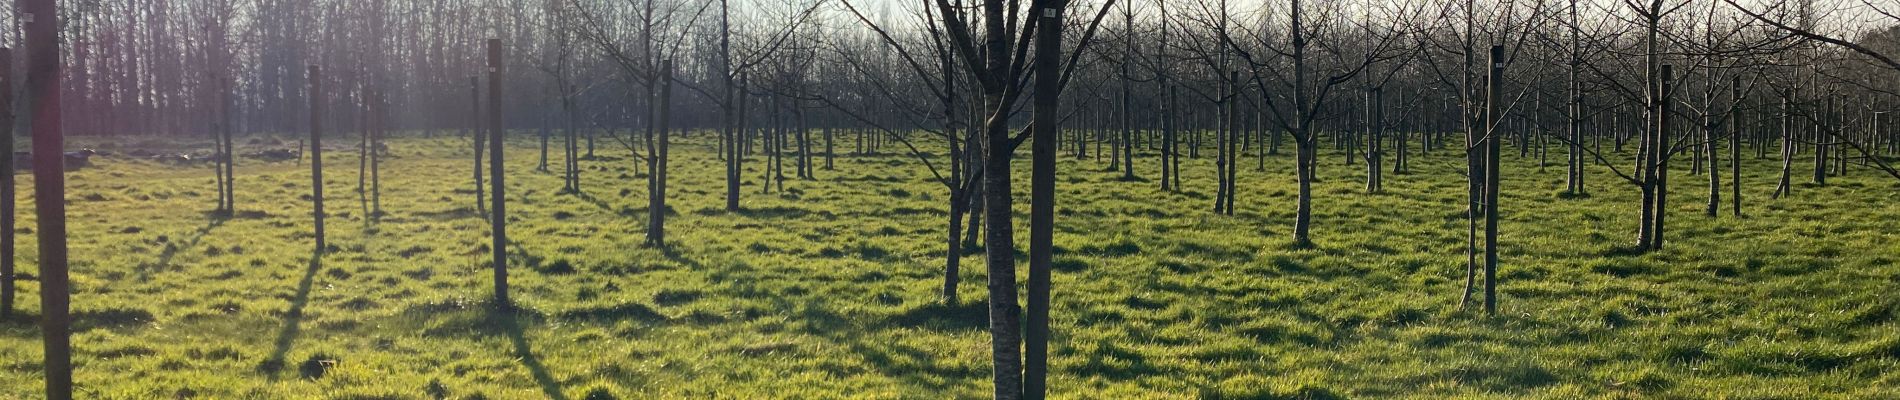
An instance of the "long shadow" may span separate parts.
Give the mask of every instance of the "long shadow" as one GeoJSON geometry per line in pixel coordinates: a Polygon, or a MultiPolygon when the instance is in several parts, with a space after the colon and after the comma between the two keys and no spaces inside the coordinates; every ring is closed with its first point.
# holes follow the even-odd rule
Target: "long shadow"
{"type": "Polygon", "coordinates": [[[569,193],[571,195],[603,210],[612,212],[611,206],[606,203],[605,201],[598,198],[590,193],[582,190],[581,192],[569,193]]]}
{"type": "Polygon", "coordinates": [[[270,375],[273,380],[277,377],[277,373],[283,370],[285,363],[285,358],[291,346],[300,333],[300,324],[304,315],[303,311],[309,299],[309,294],[314,282],[314,277],[321,266],[322,252],[314,252],[309,265],[299,285],[298,289],[289,309],[285,315],[284,325],[279,330],[271,356],[259,366],[259,371],[270,375]]]}
{"type": "Polygon", "coordinates": [[[512,308],[504,307],[490,307],[490,317],[493,322],[500,324],[507,334],[514,348],[515,355],[529,371],[546,396],[551,399],[560,400],[569,399],[563,392],[560,383],[556,381],[545,366],[533,352],[530,345],[525,336],[524,328],[512,308]]]}
{"type": "Polygon", "coordinates": [[[685,254],[675,245],[669,244],[659,249],[664,257],[669,260],[677,263],[684,267],[694,270],[704,270],[704,265],[698,261],[685,257],[685,254]]]}
{"type": "Polygon", "coordinates": [[[162,270],[170,266],[175,256],[182,250],[196,246],[210,232],[224,223],[232,217],[217,215],[213,215],[206,225],[194,231],[175,245],[169,245],[160,253],[157,262],[147,267],[137,269],[136,279],[142,282],[148,280],[152,272],[162,270]]]}

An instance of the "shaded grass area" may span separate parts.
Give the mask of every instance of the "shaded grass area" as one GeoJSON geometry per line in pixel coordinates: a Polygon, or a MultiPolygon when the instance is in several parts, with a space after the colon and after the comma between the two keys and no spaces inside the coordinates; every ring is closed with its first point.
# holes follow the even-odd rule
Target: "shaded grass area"
{"type": "MultiPolygon", "coordinates": [[[[293,161],[239,163],[239,213],[227,219],[208,214],[216,196],[209,166],[179,166],[109,156],[69,177],[78,383],[86,398],[829,398],[984,398],[989,367],[981,257],[965,257],[961,304],[939,303],[946,195],[912,159],[899,155],[843,156],[815,181],[788,180],[785,194],[759,194],[761,158],[747,162],[741,212],[723,211],[723,171],[707,137],[684,139],[675,148],[668,249],[641,248],[645,208],[644,173],[632,158],[602,145],[607,157],[582,161],[584,194],[561,195],[558,174],[534,172],[533,137],[521,136],[510,147],[511,274],[519,309],[489,308],[486,224],[474,201],[465,138],[392,139],[380,221],[366,224],[349,172],[329,180],[332,249],[318,260],[310,252],[308,168],[293,161]]],[[[1315,194],[1315,247],[1290,247],[1294,184],[1290,157],[1270,157],[1264,172],[1242,163],[1236,216],[1212,215],[1213,159],[1184,159],[1184,193],[1162,193],[1151,180],[1125,181],[1096,162],[1063,158],[1057,209],[1051,390],[1061,398],[1900,398],[1900,184],[1862,168],[1825,186],[1797,185],[1792,197],[1770,201],[1775,161],[1745,159],[1746,218],[1700,216],[1706,182],[1676,162],[1667,249],[1642,255],[1617,251],[1634,240],[1636,193],[1604,169],[1592,169],[1588,197],[1561,196],[1563,168],[1506,156],[1503,201],[1501,315],[1489,319],[1457,309],[1464,259],[1463,185],[1456,155],[1443,151],[1415,159],[1413,174],[1387,176],[1386,194],[1363,194],[1363,165],[1342,166],[1340,153],[1325,153],[1315,194]]],[[[0,398],[39,396],[38,329],[23,319],[0,322],[0,398]]],[[[24,314],[37,315],[37,284],[22,283],[24,314]]],[[[117,139],[88,144],[120,152],[149,144],[117,139]]],[[[31,234],[20,243],[23,272],[34,274],[31,234]]],[[[1136,164],[1143,178],[1159,173],[1152,157],[1136,164]]],[[[328,156],[352,162],[355,154],[339,148],[328,156]]],[[[259,139],[239,150],[273,146],[259,139]]]]}

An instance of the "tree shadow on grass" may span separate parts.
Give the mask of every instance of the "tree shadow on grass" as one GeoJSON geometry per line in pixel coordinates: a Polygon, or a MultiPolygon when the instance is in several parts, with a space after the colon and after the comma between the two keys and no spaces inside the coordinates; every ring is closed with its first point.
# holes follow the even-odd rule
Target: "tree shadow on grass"
{"type": "Polygon", "coordinates": [[[312,257],[289,308],[285,313],[284,322],[278,333],[271,356],[258,367],[259,371],[270,375],[273,380],[285,365],[285,358],[293,343],[300,334],[300,323],[304,316],[303,310],[307,304],[316,273],[321,268],[323,253],[315,252],[312,257]]]}
{"type": "MultiPolygon", "coordinates": [[[[413,305],[380,325],[401,326],[415,331],[425,338],[451,338],[484,341],[505,336],[511,347],[508,355],[525,367],[546,398],[561,400],[569,399],[559,383],[534,351],[527,335],[527,329],[546,323],[551,318],[537,310],[517,304],[498,304],[492,299],[479,300],[453,298],[447,300],[413,305]]],[[[631,310],[609,307],[564,313],[560,318],[608,321],[618,318],[636,318],[645,309],[631,310]]]]}
{"type": "Polygon", "coordinates": [[[1142,353],[1110,343],[1102,342],[1095,344],[1092,350],[1087,351],[1087,361],[1081,366],[1074,369],[1075,373],[1080,376],[1116,381],[1128,381],[1144,377],[1162,375],[1166,373],[1163,369],[1151,362],[1142,353]]]}
{"type": "Polygon", "coordinates": [[[986,302],[979,301],[954,304],[946,304],[936,302],[910,309],[889,318],[887,322],[890,326],[916,328],[937,331],[971,331],[982,330],[988,327],[989,310],[986,302]]]}
{"type": "Polygon", "coordinates": [[[900,343],[865,339],[848,342],[848,347],[879,373],[888,377],[900,380],[911,386],[924,388],[937,393],[948,393],[957,388],[957,383],[980,379],[986,375],[987,369],[961,366],[918,348],[900,343]]]}
{"type": "Polygon", "coordinates": [[[687,257],[676,245],[668,244],[658,249],[666,259],[692,270],[704,270],[704,264],[687,257]]]}
{"type": "Polygon", "coordinates": [[[518,308],[505,305],[489,307],[489,322],[499,328],[508,336],[513,347],[514,355],[528,371],[548,398],[558,400],[568,400],[560,385],[533,351],[525,335],[525,328],[518,308]]]}
{"type": "Polygon", "coordinates": [[[589,192],[581,191],[582,192],[567,193],[578,199],[580,199],[599,208],[610,212],[614,211],[608,203],[589,192]]]}
{"type": "Polygon", "coordinates": [[[152,273],[170,267],[175,256],[182,250],[196,246],[208,233],[224,224],[230,217],[215,213],[209,213],[210,217],[206,225],[192,232],[176,244],[170,243],[162,250],[156,262],[148,265],[141,265],[137,270],[136,279],[141,282],[147,281],[152,273]]]}
{"type": "Polygon", "coordinates": [[[768,207],[760,207],[742,208],[735,213],[744,217],[758,219],[799,219],[811,214],[811,211],[800,208],[777,206],[772,206],[768,207]]]}

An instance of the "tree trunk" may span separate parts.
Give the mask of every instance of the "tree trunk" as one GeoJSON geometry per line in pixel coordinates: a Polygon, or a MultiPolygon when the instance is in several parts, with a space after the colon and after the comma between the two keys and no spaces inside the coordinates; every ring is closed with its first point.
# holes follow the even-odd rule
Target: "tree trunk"
{"type": "Polygon", "coordinates": [[[649,246],[660,248],[665,247],[664,224],[667,206],[665,199],[667,172],[667,162],[670,138],[670,98],[673,67],[673,61],[669,59],[661,61],[661,69],[657,78],[658,94],[653,105],[656,117],[649,131],[653,136],[653,143],[649,153],[649,178],[652,182],[649,203],[649,217],[646,241],[649,246]]]}
{"type": "MultiPolygon", "coordinates": [[[[963,254],[962,241],[962,231],[963,217],[967,210],[964,197],[967,190],[959,188],[952,188],[950,197],[949,216],[947,233],[946,254],[946,265],[942,292],[943,304],[953,306],[958,305],[959,299],[957,288],[960,282],[960,261],[963,254]]],[[[961,185],[960,180],[953,177],[954,185],[961,185]]]]}
{"type": "MultiPolygon", "coordinates": [[[[15,262],[17,258],[15,225],[16,207],[15,161],[14,156],[16,142],[13,128],[15,120],[13,90],[14,76],[10,74],[0,74],[0,321],[9,320],[13,317],[16,277],[15,262]]],[[[11,48],[0,47],[0,65],[13,65],[11,48]]]]}
{"type": "Polygon", "coordinates": [[[309,143],[311,158],[313,214],[315,239],[315,254],[321,255],[325,250],[324,217],[323,204],[322,151],[321,140],[322,104],[325,100],[323,96],[320,70],[319,66],[311,65],[309,69],[309,91],[308,100],[310,108],[311,123],[309,143]]]}
{"type": "Polygon", "coordinates": [[[1828,174],[1828,167],[1830,147],[1827,143],[1826,135],[1822,133],[1831,127],[1826,125],[1827,119],[1834,115],[1834,96],[1826,96],[1828,101],[1823,113],[1813,120],[1817,121],[1813,126],[1813,132],[1812,139],[1814,143],[1814,166],[1813,183],[1817,185],[1825,185],[1828,174]]]}
{"type": "Polygon", "coordinates": [[[60,43],[57,7],[54,0],[23,0],[18,4],[27,53],[27,100],[32,111],[29,121],[32,137],[34,186],[40,270],[39,276],[45,377],[47,398],[54,400],[71,400],[73,391],[70,332],[71,316],[68,271],[62,119],[61,101],[62,95],[60,43]]]}
{"type": "Polygon", "coordinates": [[[725,135],[734,143],[728,147],[726,169],[726,211],[735,212],[739,210],[740,188],[740,175],[743,160],[745,156],[741,148],[743,143],[750,142],[744,138],[747,97],[744,93],[745,77],[741,75],[738,87],[727,87],[725,94],[725,104],[723,108],[725,119],[725,135]],[[736,107],[736,117],[733,115],[736,107]]]}
{"type": "Polygon", "coordinates": [[[366,225],[369,221],[371,213],[368,186],[369,160],[371,156],[370,143],[373,109],[372,101],[373,95],[368,84],[364,84],[360,94],[357,118],[359,133],[358,157],[359,161],[358,178],[356,189],[366,225]]]}
{"type": "MultiPolygon", "coordinates": [[[[1715,103],[1715,87],[1705,88],[1704,131],[1704,137],[1709,179],[1708,191],[1709,198],[1705,211],[1705,217],[1716,217],[1719,210],[1721,192],[1721,188],[1719,154],[1717,122],[1712,111],[1715,103]]],[[[1707,79],[1708,85],[1713,86],[1713,71],[1709,71],[1711,78],[1707,79]]],[[[1730,125],[1729,129],[1736,129],[1730,125]]],[[[1732,108],[1731,112],[1736,112],[1732,108]]]]}
{"type": "Polygon", "coordinates": [[[1581,83],[1579,77],[1582,62],[1581,57],[1581,48],[1580,27],[1577,9],[1578,0],[1570,0],[1568,5],[1570,42],[1568,53],[1568,63],[1566,87],[1567,97],[1567,128],[1570,139],[1567,163],[1566,193],[1572,195],[1580,195],[1587,192],[1584,186],[1585,155],[1583,149],[1582,126],[1583,113],[1581,83]]]}
{"type": "Polygon", "coordinates": [[[371,154],[371,189],[372,209],[371,218],[379,218],[383,213],[380,206],[380,167],[383,155],[386,151],[386,146],[384,142],[387,132],[388,124],[388,112],[380,90],[374,104],[374,129],[372,137],[371,154]]]}
{"type": "Polygon", "coordinates": [[[1783,91],[1781,98],[1781,163],[1776,190],[1771,194],[1771,199],[1778,199],[1791,191],[1790,181],[1794,152],[1794,142],[1793,111],[1789,92],[1783,91]]]}
{"type": "MultiPolygon", "coordinates": [[[[223,164],[224,186],[225,193],[222,197],[225,202],[221,208],[227,215],[235,215],[235,162],[237,156],[234,145],[233,136],[234,129],[231,116],[231,91],[228,78],[220,78],[218,84],[220,89],[218,93],[219,99],[217,104],[219,121],[218,125],[222,142],[227,154],[223,164]]],[[[9,65],[4,60],[0,60],[0,65],[9,65]]]]}
{"type": "Polygon", "coordinates": [[[1227,138],[1228,120],[1227,116],[1231,113],[1232,96],[1228,91],[1229,85],[1226,81],[1218,82],[1218,95],[1216,104],[1218,108],[1217,121],[1215,125],[1216,141],[1217,146],[1216,151],[1215,163],[1217,175],[1217,187],[1213,210],[1214,214],[1223,214],[1228,194],[1227,190],[1228,185],[1226,149],[1228,145],[1227,138]]]}
{"type": "Polygon", "coordinates": [[[1025,399],[1042,400],[1046,393],[1048,345],[1050,333],[1049,318],[1053,245],[1053,221],[1055,212],[1056,164],[1057,138],[1060,134],[1059,119],[1060,74],[1063,26],[1061,13],[1065,11],[1067,0],[1053,0],[1042,15],[1041,27],[1035,38],[1035,85],[1033,125],[1029,261],[1028,280],[1026,286],[1025,355],[1023,389],[1025,399]]]}
{"type": "Polygon", "coordinates": [[[1655,206],[1650,207],[1654,214],[1653,220],[1654,226],[1649,230],[1651,243],[1647,246],[1647,250],[1659,250],[1663,248],[1667,205],[1669,161],[1672,151],[1670,147],[1670,136],[1673,120],[1670,113],[1674,90],[1669,83],[1673,81],[1673,65],[1662,65],[1662,78],[1660,82],[1661,92],[1660,102],[1657,106],[1658,110],[1655,141],[1653,150],[1656,163],[1653,182],[1655,206]]]}
{"type": "Polygon", "coordinates": [[[1485,243],[1484,260],[1484,312],[1489,315],[1496,315],[1496,286],[1497,282],[1496,275],[1499,263],[1498,244],[1500,161],[1500,139],[1495,130],[1502,118],[1504,58],[1503,56],[1504,46],[1493,45],[1490,50],[1490,75],[1488,79],[1486,138],[1484,186],[1485,243]]]}
{"type": "MultiPolygon", "coordinates": [[[[1116,145],[1119,150],[1117,160],[1122,160],[1126,163],[1121,165],[1124,180],[1133,181],[1137,179],[1134,169],[1134,142],[1132,102],[1132,79],[1129,69],[1135,51],[1133,35],[1125,35],[1124,42],[1124,52],[1126,56],[1119,62],[1121,83],[1120,112],[1119,118],[1121,131],[1116,145]]],[[[1124,13],[1125,32],[1132,32],[1133,12],[1124,4],[1124,13]]]]}
{"type": "Polygon", "coordinates": [[[1729,143],[1731,175],[1731,209],[1732,215],[1738,217],[1742,216],[1741,205],[1741,172],[1740,159],[1743,135],[1745,130],[1742,124],[1743,120],[1741,106],[1744,96],[1740,75],[1735,75],[1731,84],[1733,105],[1730,117],[1730,128],[1729,143]]]}
{"type": "MultiPolygon", "coordinates": [[[[1008,153],[1010,142],[1008,127],[999,121],[992,120],[984,127],[989,151],[985,159],[984,182],[984,211],[987,215],[985,245],[988,272],[987,287],[989,294],[989,326],[992,342],[993,381],[996,399],[1010,399],[1019,398],[1021,391],[1022,358],[1020,316],[1020,308],[1017,302],[1016,277],[1012,221],[1011,165],[1008,153]]],[[[1000,109],[1000,94],[986,94],[985,109],[1000,109]]]]}
{"type": "Polygon", "coordinates": [[[473,170],[475,201],[479,213],[486,214],[486,191],[483,173],[483,155],[485,151],[486,130],[481,121],[482,109],[478,77],[472,76],[469,79],[472,111],[469,116],[470,124],[473,127],[471,137],[473,145],[473,170]]]}
{"type": "Polygon", "coordinates": [[[1226,144],[1222,157],[1225,161],[1225,189],[1226,195],[1223,210],[1226,215],[1233,215],[1236,195],[1237,167],[1240,151],[1242,130],[1241,125],[1239,96],[1240,92],[1240,79],[1238,71],[1234,71],[1229,74],[1228,85],[1230,84],[1227,115],[1226,144]]]}
{"type": "Polygon", "coordinates": [[[1366,189],[1368,193],[1382,193],[1382,188],[1383,154],[1382,143],[1384,139],[1383,112],[1383,87],[1373,87],[1368,92],[1367,126],[1366,153],[1368,171],[1366,189]]]}
{"type": "Polygon", "coordinates": [[[501,39],[488,39],[486,44],[489,78],[488,107],[489,146],[493,153],[490,161],[491,205],[491,250],[494,281],[494,296],[492,305],[498,308],[507,308],[512,306],[508,293],[506,254],[508,240],[506,235],[505,166],[504,160],[505,132],[501,107],[503,70],[501,39]]]}

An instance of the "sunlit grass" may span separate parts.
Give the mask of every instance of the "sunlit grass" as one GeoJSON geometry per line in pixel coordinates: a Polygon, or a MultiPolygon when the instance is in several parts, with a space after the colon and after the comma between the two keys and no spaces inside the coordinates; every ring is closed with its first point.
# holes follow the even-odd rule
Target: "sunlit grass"
{"type": "MultiPolygon", "coordinates": [[[[518,312],[490,311],[487,226],[475,207],[466,139],[399,138],[384,168],[383,218],[369,224],[354,190],[355,152],[327,151],[331,252],[312,269],[307,164],[242,160],[238,169],[239,215],[226,221],[211,218],[215,189],[210,169],[109,156],[69,177],[79,398],[676,398],[986,397],[989,368],[981,256],[965,258],[961,304],[939,304],[947,193],[906,155],[842,156],[815,181],[788,181],[784,194],[760,194],[761,158],[746,163],[742,213],[723,212],[723,170],[705,137],[681,142],[674,151],[667,250],[642,248],[645,175],[617,144],[602,142],[600,159],[583,161],[585,196],[559,195],[559,173],[536,172],[532,137],[520,136],[509,150],[511,273],[518,312]]],[[[1745,218],[1701,216],[1707,180],[1687,174],[1687,155],[1676,161],[1667,249],[1634,257],[1614,251],[1633,242],[1637,193],[1603,168],[1591,168],[1590,198],[1564,199],[1561,160],[1539,173],[1534,159],[1505,158],[1500,316],[1458,311],[1465,255],[1461,158],[1444,151],[1415,159],[1413,174],[1387,176],[1386,194],[1363,194],[1363,165],[1344,166],[1338,153],[1322,155],[1313,248],[1289,247],[1295,191],[1290,156],[1271,157],[1264,172],[1242,163],[1236,216],[1212,215],[1213,160],[1184,159],[1187,192],[1162,194],[1154,181],[1123,182],[1102,163],[1063,158],[1057,210],[1051,390],[1062,398],[1576,398],[1581,397],[1892,398],[1900,391],[1900,183],[1862,167],[1824,187],[1797,185],[1792,197],[1771,201],[1774,161],[1746,159],[1745,218]]],[[[25,318],[0,323],[0,398],[38,398],[40,383],[38,330],[25,318]]],[[[21,269],[35,272],[29,176],[22,175],[21,269]]],[[[37,315],[37,284],[22,281],[21,309],[37,315]]],[[[118,153],[153,144],[117,139],[88,142],[118,153]]],[[[1152,157],[1137,166],[1144,178],[1159,176],[1152,157]]],[[[254,139],[244,151],[274,147],[254,139]]]]}

